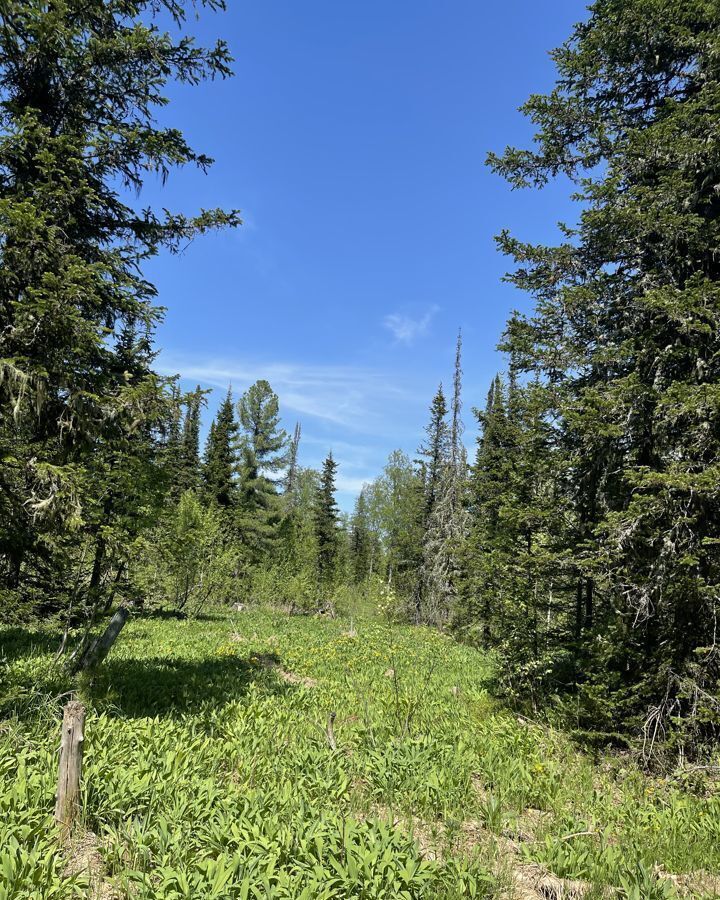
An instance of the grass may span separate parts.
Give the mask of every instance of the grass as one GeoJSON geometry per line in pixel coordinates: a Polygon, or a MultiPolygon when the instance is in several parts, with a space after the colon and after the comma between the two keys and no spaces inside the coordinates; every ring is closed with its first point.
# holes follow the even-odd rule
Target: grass
{"type": "Polygon", "coordinates": [[[0,886],[0,899],[90,896],[152,898],[369,898],[530,897],[546,873],[595,885],[587,896],[607,896],[603,885],[629,900],[679,896],[718,897],[712,873],[720,872],[720,796],[709,789],[693,793],[671,780],[648,779],[619,757],[588,758],[562,734],[519,719],[500,707],[486,691],[490,668],[483,656],[432,630],[384,625],[370,619],[354,622],[256,612],[212,614],[200,621],[148,618],[131,622],[97,677],[78,686],[87,708],[82,832],[91,837],[78,866],[72,849],[58,846],[51,823],[63,678],[52,662],[54,634],[0,631],[0,886]],[[336,712],[331,739],[327,721],[336,712]]]}

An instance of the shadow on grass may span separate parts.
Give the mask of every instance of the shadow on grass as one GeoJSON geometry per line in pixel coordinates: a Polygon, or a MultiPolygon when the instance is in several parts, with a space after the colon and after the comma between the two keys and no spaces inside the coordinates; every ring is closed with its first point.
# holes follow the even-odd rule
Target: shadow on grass
{"type": "Polygon", "coordinates": [[[0,658],[4,658],[10,661],[31,656],[37,654],[56,653],[61,641],[61,629],[46,629],[40,630],[36,628],[15,626],[0,627],[0,658]]]}
{"type": "Polygon", "coordinates": [[[135,613],[134,618],[140,621],[144,619],[148,620],[198,622],[223,621],[227,620],[227,613],[215,612],[207,611],[194,614],[187,612],[169,609],[157,608],[146,608],[135,613]]]}
{"type": "Polygon", "coordinates": [[[253,683],[264,693],[283,694],[294,688],[277,677],[272,667],[246,659],[229,656],[189,660],[155,657],[143,659],[107,659],[97,672],[87,678],[83,691],[92,701],[95,707],[116,715],[129,717],[191,715],[202,709],[219,708],[244,696],[253,683]]]}

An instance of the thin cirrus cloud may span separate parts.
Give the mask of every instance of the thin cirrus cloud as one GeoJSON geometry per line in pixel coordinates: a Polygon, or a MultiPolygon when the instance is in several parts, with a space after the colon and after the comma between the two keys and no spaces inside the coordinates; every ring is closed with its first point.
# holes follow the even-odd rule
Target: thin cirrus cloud
{"type": "Polygon", "coordinates": [[[418,338],[427,334],[433,318],[439,310],[439,306],[433,305],[421,317],[417,318],[401,313],[388,314],[383,320],[383,326],[391,332],[397,343],[412,345],[418,338]]]}
{"type": "Polygon", "coordinates": [[[161,358],[159,368],[165,374],[179,373],[184,380],[224,389],[231,383],[236,392],[241,392],[258,379],[266,379],[280,398],[281,407],[301,417],[308,417],[353,431],[363,431],[369,433],[383,433],[395,407],[412,405],[413,393],[383,372],[359,367],[330,365],[307,365],[296,363],[251,364],[237,361],[217,361],[199,362],[165,355],[161,358]]]}

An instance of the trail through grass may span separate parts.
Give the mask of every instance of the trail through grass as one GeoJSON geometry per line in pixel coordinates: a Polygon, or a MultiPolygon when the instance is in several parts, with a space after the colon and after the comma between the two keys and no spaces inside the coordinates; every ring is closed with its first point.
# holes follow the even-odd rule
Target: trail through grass
{"type": "Polygon", "coordinates": [[[58,847],[51,825],[63,677],[52,664],[53,634],[0,631],[0,898],[95,896],[149,898],[369,898],[541,897],[539,884],[549,873],[595,885],[587,896],[637,897],[720,896],[713,873],[720,871],[720,796],[712,792],[694,795],[673,782],[648,779],[614,756],[593,763],[559,733],[521,720],[499,707],[487,693],[488,662],[478,653],[432,630],[385,625],[366,619],[356,622],[255,612],[213,614],[202,620],[142,619],[130,623],[99,675],[79,688],[89,708],[86,730],[83,843],[80,849],[58,847]],[[328,720],[334,711],[334,743],[328,736],[328,720]]]}

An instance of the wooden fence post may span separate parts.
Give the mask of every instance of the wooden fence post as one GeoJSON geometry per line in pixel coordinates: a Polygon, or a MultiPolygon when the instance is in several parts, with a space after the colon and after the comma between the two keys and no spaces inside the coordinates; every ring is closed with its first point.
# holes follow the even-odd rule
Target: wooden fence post
{"type": "Polygon", "coordinates": [[[73,700],[67,703],[63,710],[63,716],[56,801],[54,817],[56,822],[60,824],[65,834],[70,830],[80,810],[80,786],[82,771],[85,713],[85,707],[78,701],[73,700]]]}
{"type": "Polygon", "coordinates": [[[81,653],[75,661],[71,669],[73,673],[99,666],[107,656],[129,617],[130,611],[127,606],[121,606],[114,614],[104,632],[94,640],[92,644],[81,653]]]}

